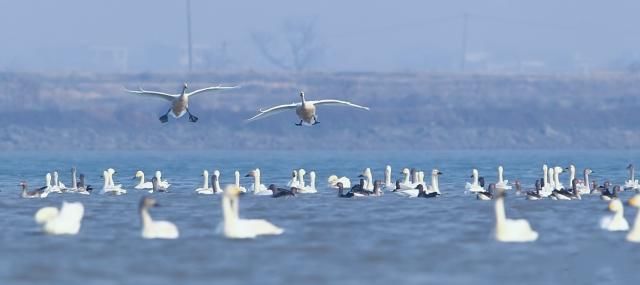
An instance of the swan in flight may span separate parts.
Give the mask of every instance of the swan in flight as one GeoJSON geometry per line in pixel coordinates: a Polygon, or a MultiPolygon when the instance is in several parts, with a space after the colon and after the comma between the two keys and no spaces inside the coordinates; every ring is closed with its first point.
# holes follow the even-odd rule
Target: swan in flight
{"type": "MultiPolygon", "coordinates": [[[[255,238],[261,235],[278,235],[283,234],[284,230],[263,219],[239,219],[239,201],[238,196],[240,192],[238,188],[234,186],[230,186],[225,189],[222,201],[222,205],[223,221],[218,226],[217,232],[228,238],[237,239],[255,238]]],[[[271,195],[271,191],[267,191],[271,195]]]]}
{"type": "Polygon", "coordinates": [[[305,98],[304,92],[300,92],[301,102],[281,105],[272,107],[265,110],[260,109],[258,114],[248,120],[248,122],[267,117],[274,114],[289,110],[295,110],[300,122],[295,124],[298,126],[307,125],[314,125],[320,123],[317,118],[316,112],[317,106],[324,105],[336,105],[347,106],[365,110],[369,110],[369,108],[345,101],[330,99],[311,101],[307,101],[305,98]]]}
{"type": "Polygon", "coordinates": [[[629,231],[629,225],[627,221],[624,216],[624,210],[623,203],[618,199],[612,199],[608,206],[608,210],[614,213],[612,216],[606,216],[601,219],[600,223],[600,227],[605,230],[610,231],[629,231]]]}
{"type": "Polygon", "coordinates": [[[138,184],[133,188],[141,190],[144,189],[152,189],[153,187],[152,182],[150,181],[145,181],[145,176],[143,171],[139,170],[137,170],[133,178],[134,179],[139,179],[139,180],[138,184]]]}
{"type": "Polygon", "coordinates": [[[627,241],[632,242],[640,242],[640,194],[637,194],[628,201],[629,205],[633,207],[637,208],[636,216],[633,225],[632,229],[631,229],[626,237],[627,241]]]}
{"type": "Polygon", "coordinates": [[[227,87],[219,86],[208,87],[196,90],[192,92],[185,92],[188,88],[187,83],[184,83],[181,94],[170,94],[162,92],[144,90],[140,87],[139,90],[125,90],[131,93],[150,97],[161,98],[171,102],[171,106],[167,112],[158,119],[163,123],[168,122],[168,115],[170,114],[177,119],[181,117],[187,112],[189,115],[189,121],[194,123],[198,121],[198,117],[194,116],[189,110],[189,98],[194,95],[209,91],[227,90],[237,88],[238,86],[227,87]]]}
{"type": "Polygon", "coordinates": [[[505,194],[503,190],[497,190],[495,202],[495,213],[496,217],[495,234],[496,240],[502,242],[529,242],[537,240],[539,234],[532,229],[528,221],[524,219],[519,219],[515,220],[506,218],[504,200],[505,194]]]}
{"type": "Polygon", "coordinates": [[[627,190],[634,190],[639,191],[640,189],[640,185],[639,181],[635,178],[635,169],[633,164],[629,164],[627,168],[628,171],[629,169],[629,178],[626,182],[625,180],[624,189],[627,190]]]}
{"type": "Polygon", "coordinates": [[[168,221],[154,221],[149,213],[150,208],[159,206],[155,199],[148,197],[142,197],[139,206],[139,212],[142,222],[142,230],[141,234],[143,238],[148,239],[177,239],[179,236],[179,232],[177,227],[172,223],[168,221]]]}
{"type": "Polygon", "coordinates": [[[330,188],[339,189],[338,184],[339,183],[345,188],[351,188],[351,183],[349,178],[342,176],[344,177],[339,177],[336,175],[332,175],[328,177],[327,181],[328,185],[330,188]]]}
{"type": "Polygon", "coordinates": [[[80,229],[82,220],[84,213],[84,206],[79,202],[68,203],[63,201],[61,208],[59,209],[55,207],[45,207],[38,210],[35,215],[35,221],[42,226],[44,232],[48,234],[57,235],[74,235],[78,233],[80,229]]]}

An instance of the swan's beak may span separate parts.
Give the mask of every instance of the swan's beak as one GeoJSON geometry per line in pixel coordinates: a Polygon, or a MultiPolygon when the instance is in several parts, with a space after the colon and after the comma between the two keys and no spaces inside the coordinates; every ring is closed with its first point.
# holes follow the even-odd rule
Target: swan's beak
{"type": "Polygon", "coordinates": [[[251,177],[252,175],[251,174],[247,174],[243,177],[251,177]]]}
{"type": "Polygon", "coordinates": [[[366,177],[362,174],[361,174],[357,177],[362,178],[366,177]]]}
{"type": "Polygon", "coordinates": [[[438,172],[437,175],[442,175],[443,173],[442,172],[438,172]]]}
{"type": "Polygon", "coordinates": [[[470,178],[473,178],[474,176],[475,175],[471,175],[470,178]]]}

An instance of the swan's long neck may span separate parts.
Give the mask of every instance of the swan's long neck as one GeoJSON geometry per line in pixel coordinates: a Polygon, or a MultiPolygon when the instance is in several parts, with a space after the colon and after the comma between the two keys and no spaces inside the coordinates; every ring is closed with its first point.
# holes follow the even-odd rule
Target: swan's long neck
{"type": "Polygon", "coordinates": [[[571,184],[575,178],[575,169],[572,165],[570,168],[570,174],[569,183],[571,184]]]}
{"type": "Polygon", "coordinates": [[[615,212],[614,215],[614,219],[624,219],[624,208],[620,208],[620,210],[615,212]]]}
{"type": "Polygon", "coordinates": [[[205,172],[203,176],[204,180],[203,178],[203,187],[204,189],[208,189],[209,187],[209,177],[208,173],[205,172]]]}
{"type": "Polygon", "coordinates": [[[437,173],[436,175],[435,173],[433,176],[432,174],[431,185],[434,191],[439,192],[438,177],[437,173]]]}
{"type": "Polygon", "coordinates": [[[371,186],[373,185],[372,176],[370,172],[367,172],[366,174],[366,178],[367,186],[371,186]]]}
{"type": "Polygon", "coordinates": [[[386,168],[385,171],[385,185],[387,185],[391,184],[391,170],[390,168],[386,168]]]}
{"type": "Polygon", "coordinates": [[[478,174],[477,172],[473,172],[473,185],[479,185],[478,174]]]}
{"type": "Polygon", "coordinates": [[[215,184],[213,186],[216,193],[217,192],[218,192],[222,190],[219,183],[219,177],[216,176],[215,180],[211,182],[215,184]]]}
{"type": "Polygon", "coordinates": [[[548,178],[549,177],[548,174],[549,176],[548,167],[545,165],[543,165],[543,172],[544,184],[545,186],[549,184],[550,182],[548,178]]]}
{"type": "Polygon", "coordinates": [[[552,172],[555,172],[551,169],[548,169],[547,172],[547,179],[549,184],[554,184],[555,182],[553,176],[554,178],[554,173],[552,172]]]}
{"type": "Polygon", "coordinates": [[[27,194],[27,186],[24,184],[21,185],[22,190],[22,194],[23,196],[27,194]]]}
{"type": "Polygon", "coordinates": [[[139,178],[139,184],[143,184],[145,182],[144,173],[141,173],[141,174],[139,178]]]}
{"type": "Polygon", "coordinates": [[[299,188],[300,187],[305,187],[304,174],[305,173],[299,172],[297,177],[298,177],[299,188]]]}
{"type": "Polygon", "coordinates": [[[587,188],[587,189],[590,193],[591,189],[592,191],[589,179],[589,175],[585,170],[584,177],[584,183],[587,188]]]}
{"type": "Polygon", "coordinates": [[[632,181],[636,180],[634,179],[635,177],[635,171],[634,167],[631,167],[629,170],[630,180],[632,181]]]}
{"type": "Polygon", "coordinates": [[[504,198],[500,197],[496,200],[495,205],[496,223],[496,227],[497,229],[502,228],[505,222],[506,218],[505,210],[504,205],[504,198]]]}
{"type": "Polygon", "coordinates": [[[238,171],[236,171],[235,174],[235,185],[236,187],[240,187],[240,176],[238,171]]]}
{"type": "Polygon", "coordinates": [[[104,186],[102,187],[107,188],[109,185],[109,177],[108,173],[104,172],[103,174],[104,182],[104,186]]]}
{"type": "Polygon", "coordinates": [[[77,185],[76,169],[73,169],[72,172],[72,187],[70,188],[74,189],[78,188],[77,185]]]}
{"type": "Polygon", "coordinates": [[[111,186],[115,186],[115,183],[113,179],[113,176],[110,172],[108,176],[109,178],[109,185],[111,186]]]}
{"type": "Polygon", "coordinates": [[[502,168],[498,168],[498,182],[502,183],[503,181],[503,170],[502,168]]]}
{"type": "Polygon", "coordinates": [[[409,184],[409,174],[407,173],[403,173],[403,184],[409,184]]]}
{"type": "Polygon", "coordinates": [[[51,187],[51,179],[50,175],[46,175],[45,178],[46,185],[47,187],[51,187]]]}
{"type": "Polygon", "coordinates": [[[258,192],[259,188],[259,184],[260,186],[261,184],[260,174],[259,173],[255,173],[254,178],[254,192],[258,192]]]}
{"type": "Polygon", "coordinates": [[[559,173],[558,171],[554,171],[554,182],[556,185],[560,185],[559,177],[559,173]]]}
{"type": "Polygon", "coordinates": [[[153,223],[153,221],[146,207],[142,207],[140,210],[140,213],[142,224],[143,229],[147,228],[149,226],[153,223]]]}

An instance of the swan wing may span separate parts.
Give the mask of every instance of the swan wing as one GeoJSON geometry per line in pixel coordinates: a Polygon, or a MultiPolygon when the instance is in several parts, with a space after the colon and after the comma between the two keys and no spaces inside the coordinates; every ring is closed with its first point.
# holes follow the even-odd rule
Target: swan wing
{"type": "Polygon", "coordinates": [[[247,122],[249,122],[268,117],[269,116],[286,111],[292,109],[294,109],[300,105],[300,103],[290,103],[292,104],[288,104],[276,106],[269,108],[265,110],[260,109],[258,114],[247,120],[247,122]]]}
{"type": "Polygon", "coordinates": [[[175,239],[179,237],[179,233],[178,229],[175,224],[172,223],[168,221],[154,221],[154,225],[155,235],[158,238],[171,239],[175,239]]]}
{"type": "Polygon", "coordinates": [[[204,92],[211,91],[226,90],[238,88],[240,86],[232,86],[228,87],[220,86],[211,86],[213,87],[208,87],[196,90],[192,92],[186,94],[187,98],[188,97],[199,94],[204,92]]]}
{"type": "Polygon", "coordinates": [[[171,94],[155,91],[150,91],[139,88],[139,90],[133,90],[125,89],[127,92],[144,96],[159,98],[161,98],[170,101],[172,101],[180,96],[172,94],[171,94]]]}
{"type": "Polygon", "coordinates": [[[327,100],[307,101],[310,103],[317,106],[318,105],[334,105],[347,106],[365,110],[369,110],[369,108],[367,107],[351,103],[352,102],[338,100],[332,99],[325,99],[327,100]]]}
{"type": "Polygon", "coordinates": [[[244,219],[246,220],[241,220],[244,226],[251,230],[255,235],[281,235],[284,231],[283,229],[278,227],[267,221],[262,219],[244,219]]]}

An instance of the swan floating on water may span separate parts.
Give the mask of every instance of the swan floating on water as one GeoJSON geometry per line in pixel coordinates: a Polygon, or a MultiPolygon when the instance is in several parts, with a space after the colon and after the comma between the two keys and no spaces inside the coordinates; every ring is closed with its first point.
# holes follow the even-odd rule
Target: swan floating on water
{"type": "Polygon", "coordinates": [[[635,169],[633,164],[629,164],[626,169],[629,170],[629,178],[626,182],[625,180],[624,189],[627,190],[631,190],[640,191],[640,185],[639,180],[635,179],[635,169]]]}
{"type": "Polygon", "coordinates": [[[254,182],[251,187],[252,190],[254,195],[272,195],[272,192],[263,184],[261,184],[261,173],[259,168],[256,168],[248,173],[245,177],[252,177],[254,178],[254,182]]]}
{"type": "Polygon", "coordinates": [[[496,183],[496,187],[497,189],[510,190],[512,189],[512,186],[508,185],[509,184],[508,180],[504,180],[503,177],[503,171],[504,171],[502,166],[498,166],[498,182],[496,183]]]}
{"type": "Polygon", "coordinates": [[[316,184],[316,175],[315,171],[311,171],[309,174],[309,181],[310,181],[309,185],[306,185],[301,188],[295,187],[296,188],[297,188],[299,193],[317,193],[316,184]]]}
{"type": "Polygon", "coordinates": [[[177,239],[179,236],[179,232],[177,227],[172,223],[168,221],[154,221],[149,213],[149,209],[153,207],[159,206],[155,199],[146,196],[141,198],[139,205],[139,213],[141,218],[142,224],[142,229],[141,234],[142,238],[149,239],[177,239]]]}
{"type": "Polygon", "coordinates": [[[338,176],[334,175],[332,175],[328,177],[327,181],[328,185],[330,188],[339,189],[338,184],[339,183],[341,183],[342,184],[344,188],[351,188],[351,183],[349,178],[343,176],[343,177],[338,178],[338,176]]]}
{"type": "Polygon", "coordinates": [[[153,187],[153,185],[151,181],[145,181],[145,176],[143,171],[139,170],[137,170],[133,178],[134,179],[139,179],[139,181],[137,185],[133,187],[136,189],[142,190],[145,189],[152,189],[153,187]]]}
{"type": "Polygon", "coordinates": [[[213,91],[233,89],[239,86],[228,87],[218,86],[209,87],[196,90],[192,92],[185,92],[188,88],[187,83],[184,83],[181,94],[171,94],[155,91],[148,91],[141,88],[138,90],[126,90],[127,92],[150,97],[160,98],[171,102],[171,108],[163,115],[158,119],[163,123],[168,122],[168,115],[171,114],[176,119],[177,119],[189,113],[189,121],[194,123],[198,121],[198,117],[194,116],[189,110],[189,101],[190,97],[207,91],[213,91]]]}
{"type": "Polygon", "coordinates": [[[531,242],[537,240],[539,234],[532,229],[528,221],[524,219],[516,219],[518,220],[508,219],[506,216],[504,202],[505,192],[499,189],[496,194],[495,205],[496,224],[495,227],[495,237],[497,241],[504,242],[531,242]]]}
{"type": "Polygon", "coordinates": [[[74,167],[72,167],[71,172],[71,176],[72,186],[71,188],[67,188],[67,192],[75,193],[85,195],[90,195],[90,191],[93,190],[90,185],[85,185],[85,178],[84,174],[80,174],[80,181],[78,181],[77,173],[77,169],[74,167]]]}
{"type": "Polygon", "coordinates": [[[394,189],[396,185],[393,183],[391,178],[392,170],[390,165],[386,165],[384,175],[384,184],[383,186],[385,189],[392,190],[394,189]]]}
{"type": "Polygon", "coordinates": [[[111,194],[120,195],[128,193],[127,192],[124,188],[123,190],[121,183],[116,185],[113,179],[113,175],[117,174],[116,173],[114,169],[110,168],[102,172],[104,173],[103,174],[104,182],[102,193],[105,194],[111,194]]]}
{"type": "Polygon", "coordinates": [[[473,169],[472,171],[472,175],[469,177],[473,178],[472,182],[471,183],[467,182],[465,186],[465,189],[470,192],[474,193],[481,192],[485,192],[485,190],[479,183],[479,174],[477,169],[473,169]]]}
{"type": "Polygon", "coordinates": [[[240,172],[236,170],[237,171],[234,171],[235,180],[235,184],[233,185],[238,188],[240,192],[245,193],[247,192],[247,189],[244,187],[240,185],[240,172]]]}
{"type": "Polygon", "coordinates": [[[365,170],[357,177],[362,178],[364,178],[364,183],[363,190],[370,191],[372,192],[374,189],[372,173],[370,168],[365,168],[365,170]]]}
{"type": "Polygon", "coordinates": [[[63,193],[65,190],[66,192],[66,186],[61,182],[60,182],[58,173],[59,172],[55,171],[53,173],[53,182],[51,186],[51,190],[49,191],[56,193],[63,193]]]}
{"type": "Polygon", "coordinates": [[[255,238],[261,235],[279,235],[285,231],[265,220],[259,219],[239,219],[239,201],[238,196],[241,192],[236,187],[231,186],[226,188],[221,202],[222,206],[223,220],[219,225],[217,231],[228,238],[237,239],[255,238]]]}
{"type": "Polygon", "coordinates": [[[629,232],[626,237],[626,240],[630,242],[640,242],[640,194],[637,194],[628,201],[629,205],[633,207],[637,208],[636,214],[633,225],[632,229],[629,232]]]}
{"type": "Polygon", "coordinates": [[[309,126],[320,123],[317,118],[316,111],[317,106],[324,105],[339,105],[352,107],[365,110],[369,110],[369,108],[344,101],[331,99],[312,101],[307,101],[305,98],[304,92],[300,92],[301,102],[282,105],[275,106],[264,110],[260,109],[258,114],[247,120],[249,122],[264,118],[274,114],[289,110],[295,110],[300,122],[295,124],[298,126],[307,125],[309,126]]]}
{"type": "Polygon", "coordinates": [[[209,188],[209,172],[205,169],[203,172],[202,176],[204,181],[202,187],[196,188],[194,191],[199,194],[205,194],[200,192],[213,192],[213,190],[210,186],[209,188]]]}
{"type": "Polygon", "coordinates": [[[157,170],[155,173],[155,177],[157,178],[158,184],[161,189],[167,189],[172,185],[166,180],[162,180],[162,175],[161,171],[157,170]]]}
{"type": "Polygon", "coordinates": [[[292,177],[290,181],[287,184],[288,187],[298,187],[299,183],[298,175],[298,171],[294,170],[292,172],[292,177]]]}
{"type": "Polygon", "coordinates": [[[46,188],[48,187],[46,186],[30,191],[27,190],[28,187],[26,182],[22,181],[19,185],[20,186],[22,191],[21,193],[21,197],[24,198],[45,198],[47,197],[49,193],[46,188]]]}
{"type": "Polygon", "coordinates": [[[78,233],[80,229],[82,220],[84,213],[84,208],[81,202],[74,202],[70,203],[63,201],[61,208],[59,209],[55,207],[45,207],[38,210],[35,215],[35,221],[42,226],[43,231],[48,234],[55,235],[74,235],[78,233]]]}
{"type": "Polygon", "coordinates": [[[618,199],[614,199],[610,201],[608,206],[608,210],[614,213],[612,216],[606,216],[601,219],[600,223],[600,227],[605,230],[610,231],[629,231],[629,225],[627,221],[624,216],[624,210],[623,203],[618,199]]]}

